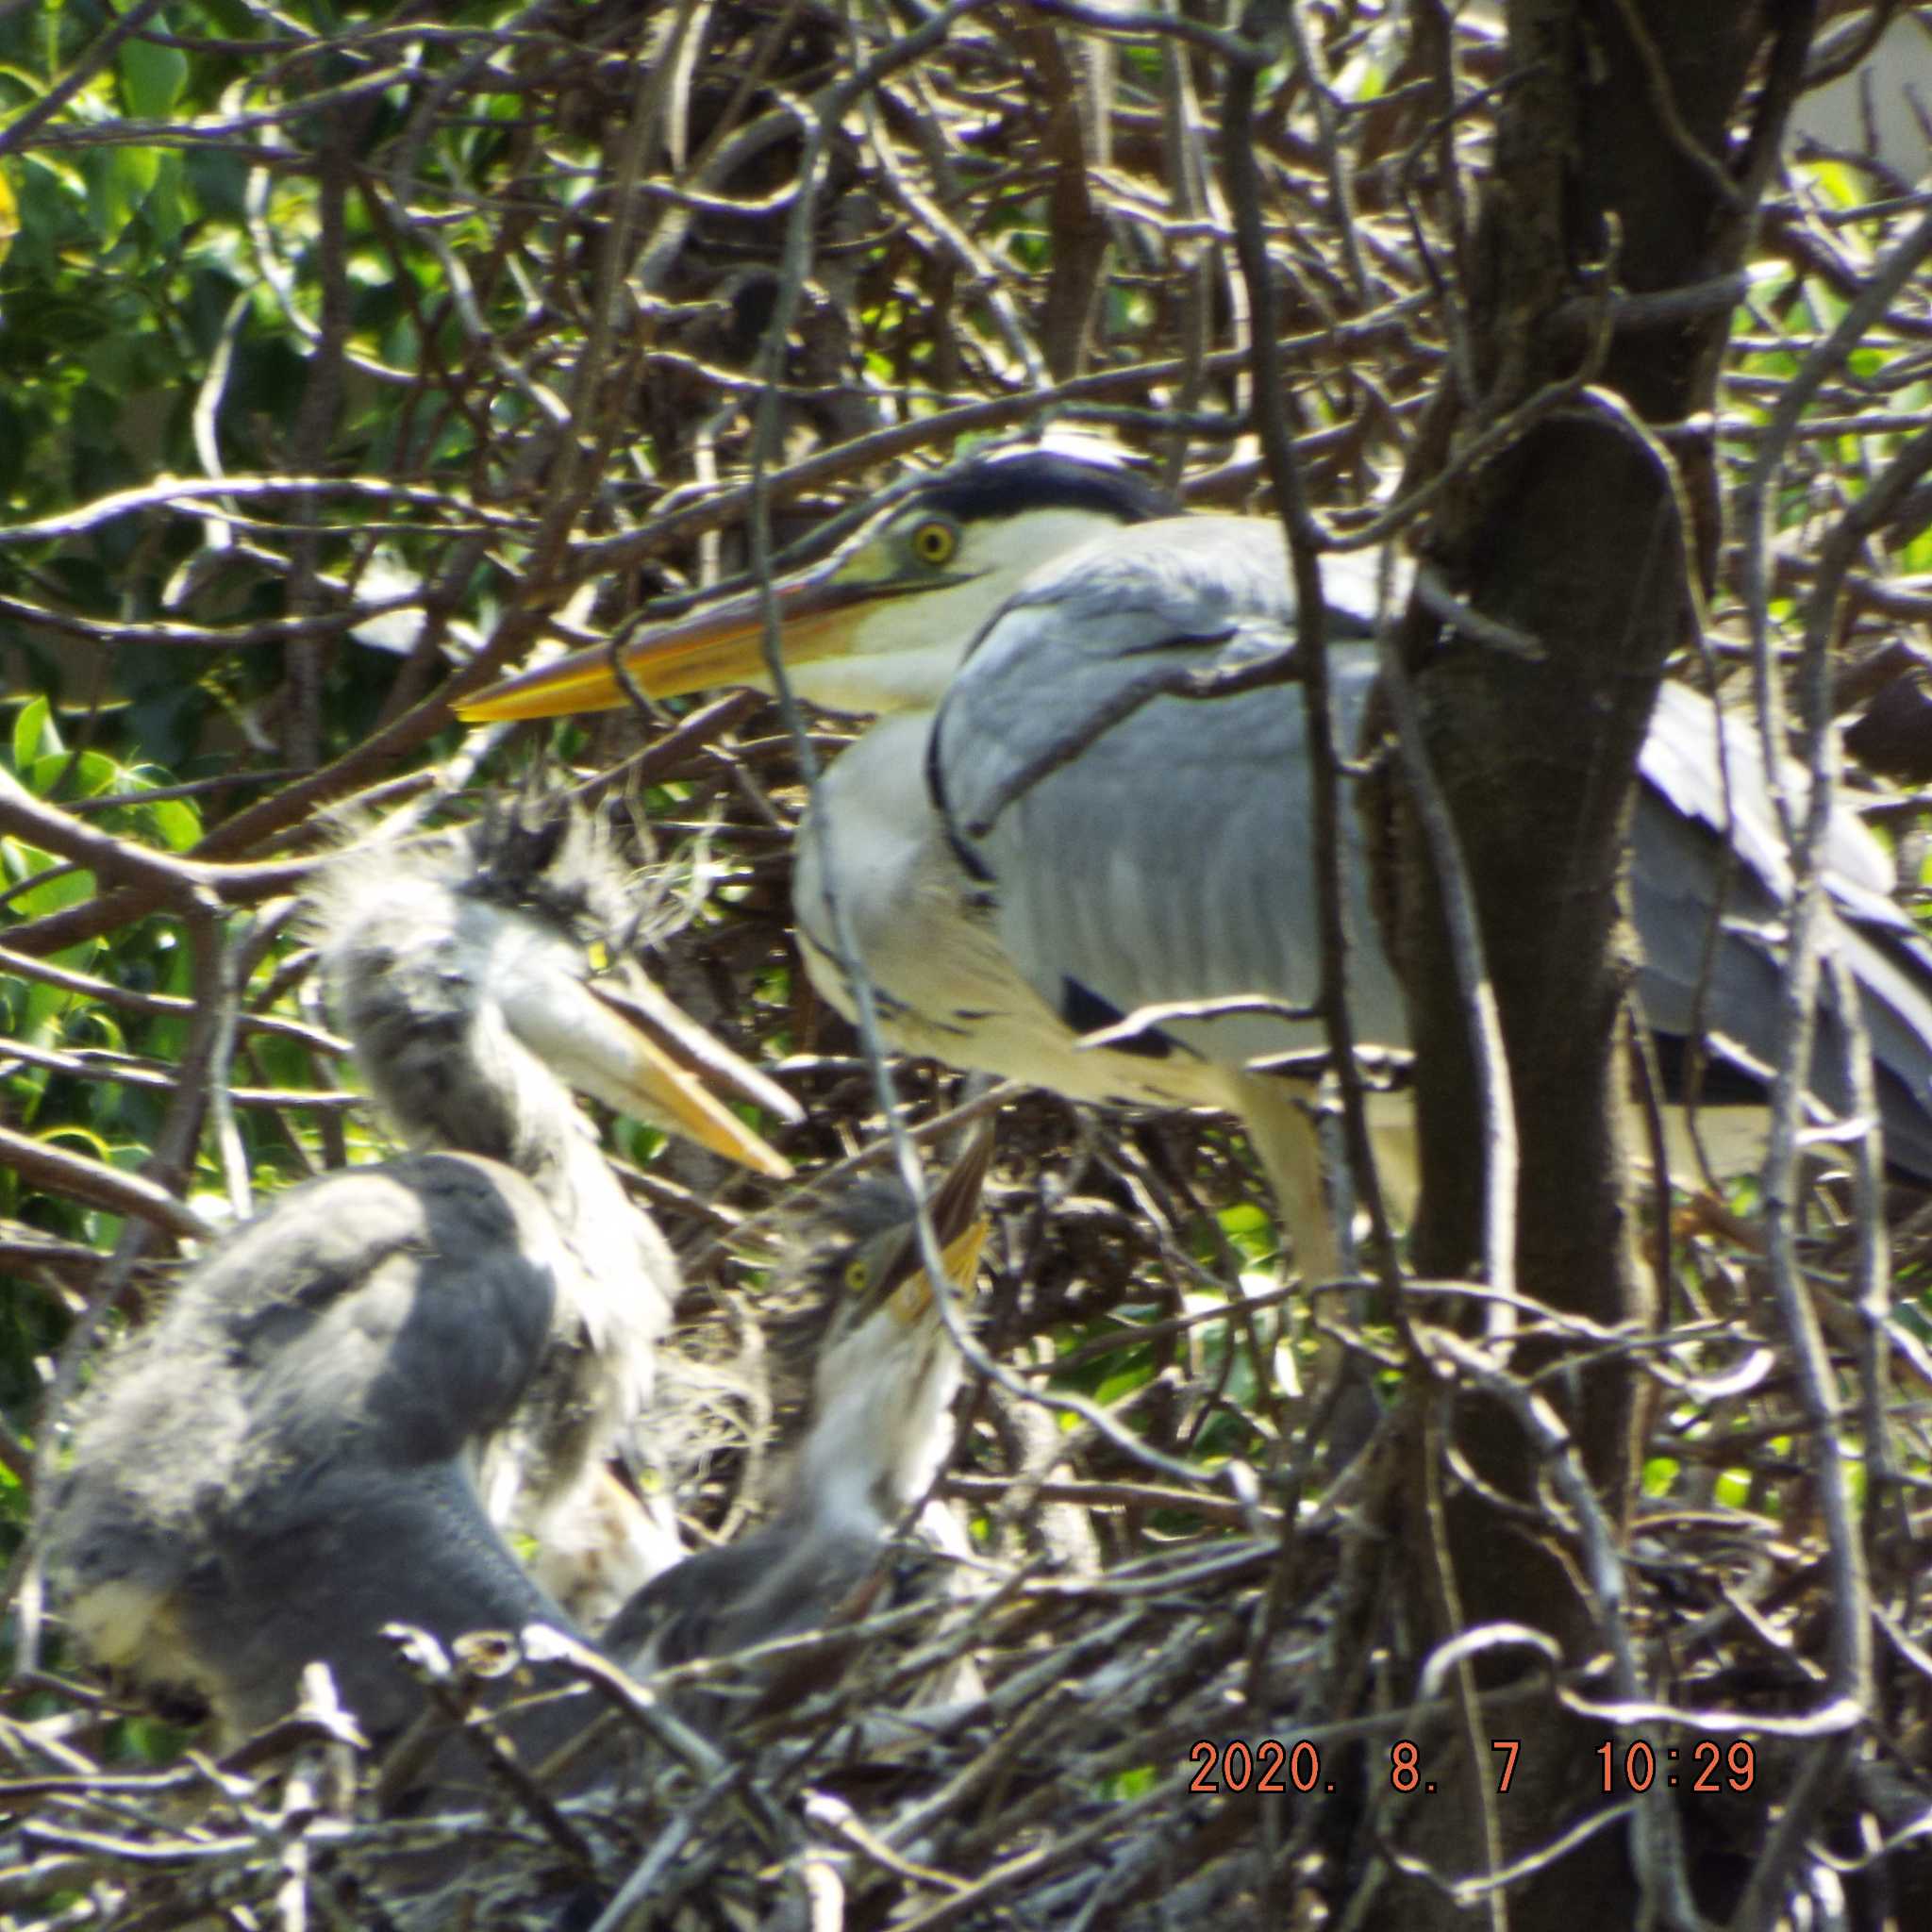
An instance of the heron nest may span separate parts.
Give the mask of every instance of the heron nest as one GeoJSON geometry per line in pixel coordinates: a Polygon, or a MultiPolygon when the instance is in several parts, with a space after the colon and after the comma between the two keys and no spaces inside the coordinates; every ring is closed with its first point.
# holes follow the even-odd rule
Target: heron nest
{"type": "MultiPolygon", "coordinates": [[[[1168,1927],[1213,1922],[1320,1925],[1390,1876],[1361,1847],[1389,1841],[1470,1745],[1453,1668],[1404,1697],[1413,1638],[1398,1610],[1412,1555],[1381,1536],[1413,1411],[1393,1406],[1353,1455],[1338,1454],[1333,1417],[1284,1397],[1285,1352],[1307,1354],[1304,1318],[1236,1248],[1202,1257],[1199,1230],[1264,1197],[1233,1136],[1201,1116],[1145,1116],[1102,1135],[1068,1105],[1037,1097],[1016,1105],[1005,1138],[979,1334],[1027,1383],[1086,1393],[1158,1470],[1088,1419],[1068,1423],[977,1379],[960,1396],[960,1443],[940,1490],[973,1523],[975,1562],[964,1582],[882,1549],[880,1591],[825,1630],[635,1681],[547,1632],[481,1634],[451,1655],[396,1633],[397,1666],[422,1683],[425,1725],[384,1754],[369,1751],[321,1679],[291,1719],[221,1761],[181,1751],[65,1671],[15,1678],[7,1695],[0,1908],[10,1925],[391,1927],[1168,1927]],[[534,1663],[581,1679],[587,1743],[530,1763],[501,1734],[534,1663]],[[459,1737],[475,1787],[458,1806],[403,1796],[426,1744],[459,1737]],[[964,1660],[979,1683],[934,1703],[964,1660]]],[[[1731,1721],[1731,1731],[1644,1725],[1659,1794],[1670,1750],[1706,1783],[1704,1803],[1676,1812],[1700,1873],[1750,1870],[1769,1801],[1799,1783],[1832,1602],[1788,1369],[1773,1362],[1722,1391],[1661,1373],[1649,1455],[1676,1466],[1669,1503],[1643,1507],[1613,1553],[1627,1589],[1618,1625],[1658,1699],[1731,1721]]],[[[670,1385],[731,1391],[679,1468],[692,1541],[735,1535],[758,1515],[805,1360],[786,1339],[821,1320],[808,1271],[758,1268],[770,1219],[724,1248],[699,1234],[670,1385]]],[[[1821,1807],[1817,1850],[1857,1868],[1862,1819],[1907,1836],[1923,1812],[1932,1694],[1907,1626],[1879,1663],[1884,1739],[1821,1807]]],[[[1686,1304],[1649,1360],[1748,1363],[1774,1315],[1741,1227],[1708,1202],[1675,1229],[1686,1304]]],[[[1585,1712],[1614,1702],[1608,1659],[1557,1674],[1532,1656],[1514,1689],[1486,1697],[1482,1767],[1498,1775],[1511,1711],[1558,1696],[1585,1712]]],[[[1822,1282],[1846,1272],[1841,1183],[1818,1183],[1806,1262],[1822,1282]]],[[[1584,1568],[1609,1554],[1555,1480],[1539,1528],[1584,1568]]],[[[1335,1314],[1322,1324],[1387,1377],[1390,1336],[1335,1314]]],[[[1890,1428],[1915,1434],[1932,1414],[1923,1373],[1902,1379],[1890,1428]]],[[[859,1071],[824,1056],[816,1123],[854,1118],[829,1100],[859,1071]]],[[[944,1117],[959,1082],[928,1073],[910,1081],[924,1111],[944,1117]]],[[[1646,1763],[1606,1724],[1624,1805],[1646,1763]]],[[[1932,1262],[1916,1222],[1896,1236],[1902,1270],[1932,1262]]],[[[1838,1324],[1839,1367],[1855,1374],[1856,1328],[1838,1324]]],[[[1915,1861],[1891,1854],[1908,1899],[1915,1861]]]]}
{"type": "MultiPolygon", "coordinates": [[[[0,1912],[18,1926],[518,1927],[1121,1926],[1324,1923],[1390,1876],[1362,1847],[1390,1842],[1471,1743],[1454,1670],[1407,1697],[1417,1639],[1401,1607],[1414,1556],[1385,1536],[1413,1408],[1392,1405],[1366,1441],[1287,1392],[1313,1357],[1307,1305],[1286,1294],[1269,1249],[1267,1191],[1233,1128],[1204,1115],[1092,1116],[1037,1093],[1006,1098],[977,1338],[1022,1385],[1085,1399],[1111,1431],[969,1375],[942,1494],[972,1523],[976,1561],[963,1590],[884,1549],[877,1596],[828,1630],[629,1684],[591,1653],[565,1652],[602,1738],[625,1737],[623,1774],[518,1760],[499,1724],[525,1674],[522,1633],[486,1635],[449,1657],[397,1637],[397,1669],[419,1676],[429,1734],[462,1735],[479,1790],[454,1809],[398,1797],[422,1737],[373,1754],[321,1684],[291,1720],[218,1763],[81,1680],[71,1661],[13,1675],[0,1720],[0,1912]],[[962,1659],[978,1673],[975,1694],[931,1700],[962,1659]],[[729,1722],[686,1722],[693,1696],[729,1722]]],[[[1674,1474],[1613,1544],[1554,1478],[1535,1529],[1584,1571],[1610,1559],[1624,1581],[1616,1625],[1653,1695],[1732,1728],[1642,1727],[1660,1779],[1671,1749],[1710,1787],[1676,1815],[1704,1880],[1751,1870],[1770,1801],[1800,1781],[1834,1604],[1795,1385],[1748,1216],[1707,1197],[1679,1206],[1673,1230],[1675,1317],[1637,1358],[1655,1389],[1647,1465],[1674,1474]]],[[[777,1065],[809,1109],[789,1150],[812,1175],[800,1192],[725,1174],[709,1155],[672,1146],[634,1176],[641,1197],[680,1238],[689,1283],[667,1364],[664,1440],[692,1543],[732,1539],[758,1519],[798,1414],[827,1289],[811,1272],[828,1232],[813,1205],[887,1165],[868,1066],[832,1015],[762,1003],[757,990],[788,942],[777,891],[663,936],[658,967],[689,1007],[747,1046],[788,1022],[807,1046],[777,1065]]],[[[1819,1811],[1818,1854],[1858,1868],[1874,1818],[1906,1840],[1890,1864],[1910,1899],[1932,1715],[1923,1610],[1907,1610],[1878,1663],[1881,1739],[1819,1811]]],[[[747,838],[798,806],[782,739],[741,709],[691,765],[724,764],[691,808],[747,838]]],[[[1830,1295],[1852,1263],[1845,1184],[1818,1179],[1806,1248],[1837,1374],[1858,1379],[1860,1327],[1830,1295]]],[[[1507,1709],[1559,1696],[1585,1712],[1615,1704],[1607,1660],[1561,1675],[1503,1637],[1519,1688],[1486,1696],[1479,1762],[1508,1735],[1507,1709]]],[[[1924,1441],[1932,1373],[1908,1345],[1895,1354],[1885,1429],[1894,1446],[1924,1441]]],[[[908,1115],[943,1124],[975,1105],[961,1076],[917,1065],[900,1070],[908,1115]]],[[[1318,1318],[1392,1392],[1399,1360],[1391,1331],[1335,1304],[1318,1318]]],[[[1906,1211],[1893,1226],[1893,1265],[1907,1282],[1932,1263],[1932,1222],[1906,1211]]],[[[1621,1754],[1609,1772],[1626,1807],[1642,1803],[1621,1754]]],[[[533,1632],[534,1657],[555,1667],[559,1646],[533,1632]]]]}
{"type": "MultiPolygon", "coordinates": [[[[53,694],[13,721],[20,782],[0,782],[0,1496],[12,1668],[0,1691],[0,1927],[1028,1928],[1387,1925],[1419,1895],[1475,1921],[1497,1892],[1614,1838],[1665,1924],[1932,1925],[1932,1221],[1814,1175],[1796,1216],[1803,1297],[1774,1292],[1762,1202],[1713,1191],[1654,1205],[1658,1320],[1643,1334],[1590,1330],[1528,1295],[1518,1330],[1629,1376],[1642,1471],[1629,1511],[1611,1520],[1558,1416],[1572,1391],[1518,1374],[1457,1321],[1473,1284],[1408,1284],[1407,1342],[1383,1301],[1324,1296],[1314,1312],[1281,1289],[1271,1203],[1226,1124],[1201,1117],[1086,1113],[1041,1093],[1007,1094],[975,1335],[1003,1377],[968,1374],[942,1495],[972,1526],[971,1577],[882,1555],[882,1585],[851,1619],[771,1653],[632,1682],[521,1632],[454,1655],[398,1638],[425,1731],[370,1752],[324,1683],[287,1722],[220,1760],[89,1679],[45,1615],[25,1522],[96,1351],[257,1182],[282,1183],[382,1152],[322,1016],[293,908],[326,853],[325,808],[458,818],[536,763],[571,780],[636,844],[654,968],[681,1006],[774,1073],[808,1107],[782,1141],[810,1191],[884,1169],[874,1073],[852,1032],[814,998],[786,908],[802,748],[766,700],[738,693],[641,720],[628,711],[558,737],[451,731],[447,663],[619,635],[746,565],[755,466],[780,552],[850,526],[899,463],[943,461],[964,440],[1074,425],[1118,439],[1192,508],[1274,508],[1257,439],[1278,408],[1310,500],[1344,535],[1400,499],[1413,530],[1601,374],[1601,352],[1737,310],[1710,412],[1643,434],[1681,467],[1713,593],[1698,642],[1738,689],[1802,659],[1865,769],[1905,787],[1932,777],[1923,443],[1931,322],[1923,199],[1863,143],[1811,132],[1778,174],[1776,129],[1807,71],[1780,35],[1757,47],[1728,137],[1771,179],[1748,271],[1655,291],[1624,286],[1642,236],[1613,222],[1557,318],[1590,359],[1546,390],[1513,391],[1476,339],[1495,266],[1483,210],[1503,169],[1527,207],[1544,151],[1499,154],[1495,121],[1548,80],[1512,68],[1487,8],[1319,0],[1264,69],[1203,8],[608,6],[48,9],[46,91],[4,131],[8,326],[52,358],[132,289],[113,326],[141,346],[60,366],[58,398],[16,377],[0,690],[53,694]],[[1504,1415],[1539,1454],[1536,1492],[1491,1498],[1574,1581],[1578,1625],[1555,1640],[1440,1602],[1442,1511],[1483,1492],[1481,1418],[1504,1415]],[[531,1658],[580,1679],[599,1741],[566,1764],[496,1747],[531,1658]],[[469,1754],[478,1795],[454,1814],[406,1800],[425,1738],[469,1754]],[[1375,1416],[1294,1396],[1319,1333],[1383,1398],[1375,1416]],[[1273,267],[1278,392],[1257,380],[1237,224],[1273,267]],[[182,119],[158,164],[153,99],[124,122],[107,83],[180,61],[182,119]],[[1222,140],[1238,68],[1252,79],[1257,183],[1234,192],[1222,140]],[[125,290],[98,227],[152,167],[175,218],[127,216],[125,290]],[[1512,1800],[1583,1822],[1518,1846],[1512,1800]],[[1729,528],[1721,506],[1750,495],[1756,519],[1729,528]]],[[[796,1200],[701,1153],[613,1130],[613,1155],[680,1251],[674,1417],[646,1457],[675,1485],[692,1544],[738,1538],[764,1507],[796,1404],[808,1292],[776,1260],[796,1200]]],[[[1666,87],[1699,6],[1580,9],[1619,127],[1684,160],[1687,204],[1717,167],[1666,87]]],[[[1892,838],[1903,901],[1923,914],[1924,796],[1853,779],[1847,792],[1892,838]]],[[[1907,8],[1828,6],[1808,78],[1846,77],[1907,8]]],[[[982,1102],[928,1065],[898,1070],[903,1116],[919,1131],[982,1102]]]]}

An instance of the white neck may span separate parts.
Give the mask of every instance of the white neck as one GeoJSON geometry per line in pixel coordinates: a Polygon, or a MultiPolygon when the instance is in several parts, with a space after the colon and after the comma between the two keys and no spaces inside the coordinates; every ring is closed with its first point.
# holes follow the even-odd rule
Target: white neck
{"type": "Polygon", "coordinates": [[[909,1327],[888,1308],[881,1308],[854,1333],[832,1341],[823,1353],[817,1371],[817,1411],[801,1452],[796,1486],[787,1513],[803,1510],[827,1529],[849,1534],[884,1535],[929,1489],[952,1446],[950,1407],[961,1376],[958,1357],[941,1325],[930,1313],[909,1327]]]}

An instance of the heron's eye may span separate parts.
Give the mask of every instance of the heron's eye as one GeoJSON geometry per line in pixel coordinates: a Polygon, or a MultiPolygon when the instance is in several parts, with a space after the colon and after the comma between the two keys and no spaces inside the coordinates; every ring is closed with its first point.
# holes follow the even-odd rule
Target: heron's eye
{"type": "Polygon", "coordinates": [[[928,520],[918,525],[911,533],[910,543],[913,554],[925,565],[941,568],[953,559],[958,545],[958,532],[951,523],[938,520],[928,520]]]}
{"type": "Polygon", "coordinates": [[[856,1258],[847,1265],[844,1276],[846,1287],[856,1296],[863,1296],[869,1285],[870,1271],[863,1258],[856,1258]]]}

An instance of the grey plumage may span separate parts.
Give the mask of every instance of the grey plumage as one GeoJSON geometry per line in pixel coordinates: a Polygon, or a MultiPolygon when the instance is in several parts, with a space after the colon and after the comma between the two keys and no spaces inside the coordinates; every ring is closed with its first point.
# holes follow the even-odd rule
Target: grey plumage
{"type": "MultiPolygon", "coordinates": [[[[1274,526],[1246,519],[1196,518],[1147,525],[1092,544],[1031,578],[973,647],[933,721],[926,769],[945,837],[993,902],[1000,945],[1030,987],[1068,1014],[1076,988],[1092,1024],[1162,1001],[1255,991],[1299,1005],[1315,995],[1313,856],[1289,830],[1308,819],[1301,693],[1265,691],[1208,702],[1159,698],[1102,735],[1073,765],[1041,778],[975,837],[972,828],[1050,734],[1109,699],[1123,679],[1167,661],[1222,666],[1293,640],[1284,542],[1274,526]],[[1037,682],[1050,661],[1061,704],[1040,707],[1037,682]],[[1215,635],[1216,586],[1228,596],[1215,635]]],[[[1757,738],[1691,690],[1664,687],[1641,755],[1629,859],[1642,1012],[1672,1048],[1690,1035],[1722,875],[1726,821],[1717,735],[1729,771],[1731,870],[1700,1010],[1718,1065],[1760,1078],[1776,1058],[1790,864],[1757,738]]],[[[1843,808],[1831,819],[1824,857],[1831,935],[1862,992],[1890,1160],[1932,1179],[1932,950],[1894,902],[1884,850],[1843,808]]],[[[1367,1044],[1403,1045],[1407,1018],[1367,904],[1368,862],[1354,813],[1343,825],[1356,954],[1349,991],[1357,1035],[1367,1044]]],[[[1357,742],[1375,670],[1372,648],[1344,641],[1374,614],[1364,558],[1325,558],[1324,586],[1341,620],[1330,663],[1339,744],[1357,742]]],[[[1319,1044],[1319,1029],[1261,1015],[1170,1023],[1141,1037],[1157,1057],[1234,1062],[1319,1044]]],[[[1813,1095],[1829,1109],[1846,1109],[1845,1031],[1827,989],[1810,1074],[1813,1095]]],[[[1784,778],[1802,811],[1805,774],[1790,765],[1784,778]]],[[[1712,1079],[1712,1099],[1737,1086],[1712,1079]]]]}
{"type": "MultiPolygon", "coordinates": [[[[628,1200],[557,1070],[618,1103],[684,1118],[695,1104],[654,1046],[610,1016],[587,984],[587,948],[623,916],[618,876],[601,834],[583,817],[543,805],[496,816],[454,840],[410,853],[357,851],[335,863],[317,892],[317,935],[341,1015],[375,1091],[420,1154],[325,1176],[285,1192],[193,1270],[152,1326],[106,1366],[76,1417],[74,1459],[56,1488],[46,1527],[47,1564],[75,1628],[96,1657],[147,1685],[196,1691],[232,1735],[289,1707],[303,1663],[319,1657],[336,1668],[349,1703],[379,1728],[414,1705],[375,1633],[397,1620],[447,1639],[479,1625],[564,1620],[545,1577],[590,1617],[682,1552],[609,1478],[605,1463],[646,1407],[654,1352],[678,1286],[675,1267],[657,1228],[628,1200]],[[538,1577],[526,1575],[502,1539],[504,1529],[534,1537],[538,1577]]],[[[778,1158],[734,1121],[731,1128],[770,1165],[778,1158]]]]}
{"type": "Polygon", "coordinates": [[[475,1488],[477,1451],[506,1427],[542,1357],[555,1314],[557,1275],[568,1267],[543,1201],[522,1176],[499,1165],[443,1153],[321,1178],[291,1191],[224,1244],[108,1369],[80,1415],[75,1458],[57,1487],[49,1520],[47,1560],[75,1631],[93,1657],[149,1689],[204,1698],[230,1738],[263,1724],[291,1708],[301,1664],[318,1657],[333,1666],[343,1699],[374,1732],[399,1723],[418,1702],[375,1635],[388,1622],[412,1623],[446,1639],[470,1629],[564,1617],[515,1561],[484,1514],[475,1488]]]}
{"type": "MultiPolygon", "coordinates": [[[[927,1492],[951,1445],[950,1407],[962,1371],[920,1263],[909,1205],[895,1183],[843,1193],[812,1223],[802,1244],[803,1303],[774,1340],[780,1494],[770,1522],[732,1544],[697,1554],[648,1584],[610,1623],[603,1641],[616,1657],[638,1670],[734,1652],[844,1620],[916,1593],[947,1589],[967,1548],[962,1529],[941,1506],[927,1506],[919,1522],[925,1541],[893,1548],[889,1539],[927,1492]]],[[[991,1156],[991,1135],[979,1136],[937,1190],[930,1212],[956,1291],[970,1295],[986,1227],[977,1207],[991,1156]]],[[[802,1687],[783,1684],[763,1693],[783,1697],[802,1687]]],[[[822,1661],[808,1680],[823,1681],[822,1661]]]]}
{"type": "MultiPolygon", "coordinates": [[[[1314,853],[1290,827],[1306,822],[1306,799],[1291,813],[1285,789],[1305,780],[1308,760],[1301,692],[1290,686],[1212,703],[1161,696],[1131,714],[993,815],[995,801],[1074,721],[1101,709],[1125,678],[1170,668],[1230,664],[1293,644],[1296,620],[1278,531],[1255,520],[1200,517],[1137,525],[1132,546],[1104,541],[1079,549],[1027,582],[972,649],[932,722],[926,769],[940,834],[992,903],[1001,945],[1029,986],[1062,1017],[1084,1004],[1095,1027],[1148,1005],[1252,991],[1304,1008],[1316,999],[1314,853]],[[1038,680],[1050,663],[1054,704],[1040,704],[1038,680]]],[[[1323,1042],[1321,1024],[1246,1013],[1209,1020],[1174,1019],[1133,1041],[1141,1076],[1187,1100],[1194,1070],[1158,1066],[1166,1058],[1230,1065],[1323,1042]]],[[[1368,943],[1355,963],[1350,1004],[1364,1041],[1392,1044],[1405,1026],[1399,990],[1380,949],[1368,943]]],[[[1374,673],[1372,651],[1342,646],[1332,663],[1339,742],[1352,742],[1374,673]]],[[[1349,815],[1344,861],[1357,941],[1373,939],[1361,832],[1349,815]]],[[[1333,596],[1347,573],[1330,569],[1325,579],[1333,596]]]]}
{"type": "MultiPolygon", "coordinates": [[[[1333,1261],[1312,1134],[1288,1086],[1252,1063],[1322,1041],[1314,1024],[1261,1014],[1167,1018],[1097,1046],[1089,1038],[1147,1008],[1255,996],[1299,1008],[1313,998],[1318,964],[1302,692],[1272,687],[1207,701],[1162,696],[1113,723],[1063,764],[1020,786],[1049,752],[1154,669],[1224,667],[1293,641],[1298,625],[1281,530],[1268,520],[1166,515],[1144,489],[1107,466],[1038,451],[970,458],[901,500],[821,570],[781,586],[789,675],[801,693],[829,707],[884,715],[831,769],[800,834],[793,893],[802,949],[820,990],[850,1012],[825,889],[834,880],[893,1043],[1084,1098],[1226,1107],[1241,1114],[1279,1195],[1307,1271],[1333,1261]]],[[[1788,864],[1755,738],[1689,690],[1667,687],[1642,755],[1631,863],[1644,1016],[1670,1049],[1690,1026],[1707,933],[1720,918],[1700,1018],[1733,1073],[1759,1073],[1775,1052],[1788,864]],[[1715,774],[1720,730],[1733,775],[1732,899],[1720,909],[1725,831],[1715,774]]],[[[1827,841],[1829,936],[1861,989],[1890,1160],[1932,1180],[1932,954],[1890,901],[1883,851],[1842,806],[1827,841]]],[[[626,647],[629,671],[658,695],[725,681],[760,683],[753,605],[705,611],[626,647]]],[[[1374,621],[1374,560],[1344,553],[1323,558],[1339,743],[1353,745],[1374,669],[1363,637],[1374,621]]],[[[1407,1018],[1367,903],[1369,869],[1353,811],[1344,813],[1344,866],[1353,918],[1351,1003],[1363,1044],[1402,1047],[1407,1018]]],[[[526,716],[604,703],[614,682],[592,653],[483,693],[472,716],[526,716]]],[[[1817,1102],[1841,1107],[1843,1029],[1825,993],[1812,1076],[1817,1102]]],[[[1409,1135],[1400,1103],[1382,1102],[1378,1147],[1401,1160],[1409,1135]]]]}
{"type": "MultiPolygon", "coordinates": [[[[1711,706],[1681,686],[1664,687],[1642,751],[1631,874],[1634,915],[1642,944],[1639,985],[1643,1012],[1660,1035],[1681,1041],[1699,1018],[1698,987],[1727,825],[1711,706]]],[[[1932,946],[1893,897],[1893,871],[1885,851],[1851,812],[1840,808],[1828,824],[1822,858],[1829,938],[1859,990],[1888,1160],[1907,1174],[1932,1181],[1932,946]]],[[[1774,1063],[1791,871],[1757,733],[1728,719],[1723,724],[1730,793],[1730,884],[1700,1016],[1719,1075],[1728,1065],[1754,1081],[1774,1063]]],[[[1848,1036],[1834,990],[1827,981],[1822,988],[1808,1086],[1822,1106],[1840,1115],[1849,1112],[1848,1036]]],[[[1803,769],[1788,764],[1783,774],[1791,810],[1802,820],[1809,787],[1803,769]]]]}
{"type": "MultiPolygon", "coordinates": [[[[480,1473],[492,1517],[541,1539],[545,1516],[580,1491],[650,1399],[652,1354],[679,1287],[675,1262],[655,1224],[633,1205],[604,1158],[591,1124],[542,1056],[547,1012],[555,1004],[557,1026],[586,1024],[591,1008],[575,1003],[586,948],[624,930],[621,879],[600,830],[589,817],[543,811],[502,814],[470,835],[453,877],[446,865],[340,863],[318,895],[318,936],[334,1005],[370,1090],[407,1141],[481,1155],[530,1178],[548,1207],[558,1300],[552,1318],[557,1344],[532,1362],[530,1386],[480,1473]]],[[[485,1258],[481,1241],[459,1251],[485,1258]]]]}

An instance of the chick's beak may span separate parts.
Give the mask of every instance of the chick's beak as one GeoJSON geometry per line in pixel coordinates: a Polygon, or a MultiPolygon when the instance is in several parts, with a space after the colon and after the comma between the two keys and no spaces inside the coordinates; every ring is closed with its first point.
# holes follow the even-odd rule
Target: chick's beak
{"type": "MultiPolygon", "coordinates": [[[[980,1207],[984,1184],[991,1165],[992,1136],[990,1131],[976,1134],[965,1154],[945,1176],[929,1206],[930,1219],[950,1284],[962,1298],[972,1298],[979,1261],[990,1229],[990,1222],[980,1207]]],[[[909,1327],[924,1317],[934,1305],[930,1279],[920,1260],[916,1233],[908,1228],[899,1261],[881,1287],[895,1315],[909,1327]]]]}
{"type": "Polygon", "coordinates": [[[699,1073],[793,1123],[804,1117],[796,1102],[705,1031],[639,975],[625,994],[615,996],[571,979],[508,990],[502,998],[506,1017],[517,1039],[577,1091],[694,1141],[729,1159],[774,1178],[789,1178],[791,1164],[700,1082],[699,1073]]]}
{"type": "MultiPolygon", "coordinates": [[[[658,700],[722,687],[768,684],[762,599],[756,588],[641,635],[621,648],[625,670],[642,691],[658,700]]],[[[837,556],[825,565],[777,583],[774,592],[787,665],[838,658],[850,651],[857,621],[877,600],[916,587],[881,581],[856,559],[837,556]]],[[[600,644],[539,666],[457,701],[455,710],[467,723],[551,717],[622,707],[626,701],[608,647],[600,644]]]]}

